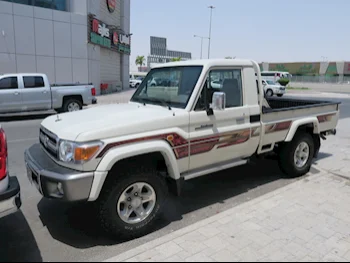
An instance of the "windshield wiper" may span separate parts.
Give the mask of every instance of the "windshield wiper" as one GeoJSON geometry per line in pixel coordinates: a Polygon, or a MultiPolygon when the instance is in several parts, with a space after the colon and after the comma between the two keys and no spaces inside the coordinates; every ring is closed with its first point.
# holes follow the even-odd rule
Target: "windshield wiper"
{"type": "Polygon", "coordinates": [[[172,110],[170,103],[166,101],[160,99],[154,98],[146,98],[142,99],[148,101],[162,104],[163,106],[169,108],[167,109],[172,110]]]}

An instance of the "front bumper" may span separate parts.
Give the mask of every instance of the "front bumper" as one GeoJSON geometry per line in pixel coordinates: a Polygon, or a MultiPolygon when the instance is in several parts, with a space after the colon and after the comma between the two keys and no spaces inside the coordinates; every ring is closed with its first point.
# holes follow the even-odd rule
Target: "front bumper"
{"type": "Polygon", "coordinates": [[[274,92],[274,94],[279,94],[277,95],[284,94],[286,93],[286,89],[275,89],[274,92]]]}
{"type": "Polygon", "coordinates": [[[17,211],[18,211],[22,204],[20,190],[20,186],[17,177],[10,177],[9,182],[9,187],[5,192],[0,194],[0,218],[4,217],[17,211]]]}
{"type": "Polygon", "coordinates": [[[63,167],[59,165],[50,158],[42,148],[40,144],[35,144],[24,152],[24,156],[27,172],[27,176],[29,180],[37,189],[42,196],[52,199],[58,199],[64,201],[88,201],[94,177],[94,172],[82,172],[63,167]]]}

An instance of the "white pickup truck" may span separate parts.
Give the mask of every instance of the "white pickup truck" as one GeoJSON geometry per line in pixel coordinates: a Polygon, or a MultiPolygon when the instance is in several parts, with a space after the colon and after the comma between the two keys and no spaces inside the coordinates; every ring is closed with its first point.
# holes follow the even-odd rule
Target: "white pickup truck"
{"type": "Polygon", "coordinates": [[[55,110],[58,112],[69,112],[81,110],[84,105],[95,104],[97,101],[95,97],[96,95],[96,90],[92,84],[72,84],[50,85],[48,78],[45,74],[7,74],[5,75],[0,75],[0,114],[38,111],[55,110]]]}
{"type": "Polygon", "coordinates": [[[88,201],[96,203],[101,224],[108,232],[120,237],[134,237],[141,236],[150,231],[160,213],[169,192],[180,196],[182,182],[218,171],[246,164],[251,157],[261,156],[274,150],[278,153],[280,168],[290,177],[302,176],[309,172],[313,158],[317,156],[321,143],[320,139],[335,132],[339,116],[339,103],[323,101],[273,98],[265,98],[258,63],[248,60],[204,60],[168,63],[153,68],[131,98],[130,103],[103,106],[79,112],[48,117],[42,122],[40,130],[40,144],[35,144],[24,152],[29,179],[44,197],[66,201],[88,201]],[[154,78],[169,78],[174,85],[158,86],[148,86],[149,80],[154,78]],[[212,74],[224,76],[222,87],[212,88],[210,79],[212,74]]]}

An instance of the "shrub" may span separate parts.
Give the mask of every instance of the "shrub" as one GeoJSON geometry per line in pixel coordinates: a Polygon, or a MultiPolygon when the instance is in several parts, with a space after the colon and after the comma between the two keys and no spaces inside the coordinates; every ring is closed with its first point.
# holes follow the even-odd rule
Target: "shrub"
{"type": "Polygon", "coordinates": [[[282,78],[277,81],[281,84],[279,85],[286,86],[289,84],[290,80],[286,78],[282,78]]]}

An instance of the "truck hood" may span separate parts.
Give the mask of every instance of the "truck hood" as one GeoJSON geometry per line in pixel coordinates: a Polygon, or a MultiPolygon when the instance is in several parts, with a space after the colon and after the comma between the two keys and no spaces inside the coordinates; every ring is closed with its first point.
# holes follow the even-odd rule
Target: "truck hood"
{"type": "Polygon", "coordinates": [[[154,130],[165,129],[171,127],[183,127],[188,126],[189,116],[187,111],[176,109],[170,110],[164,107],[149,105],[144,106],[139,104],[130,103],[126,104],[115,104],[96,107],[76,112],[54,115],[47,118],[42,122],[42,126],[55,134],[61,139],[82,142],[98,140],[111,138],[119,136],[130,135],[154,130]]]}

